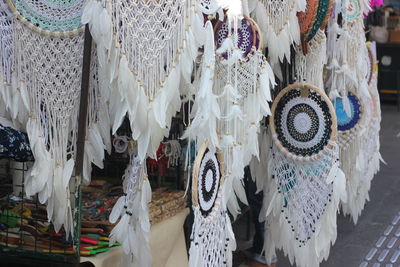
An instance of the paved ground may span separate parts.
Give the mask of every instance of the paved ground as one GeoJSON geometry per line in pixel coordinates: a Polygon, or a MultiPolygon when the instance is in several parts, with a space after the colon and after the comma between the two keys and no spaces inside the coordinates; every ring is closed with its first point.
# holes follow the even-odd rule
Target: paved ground
{"type": "MultiPolygon", "coordinates": [[[[400,217],[396,218],[400,213],[400,138],[395,137],[400,131],[400,114],[394,105],[384,105],[382,108],[381,153],[388,165],[381,165],[381,169],[372,182],[372,187],[370,193],[370,202],[367,203],[357,225],[353,224],[348,217],[338,216],[338,237],[336,242],[331,251],[328,261],[321,264],[321,267],[356,267],[360,266],[364,267],[368,266],[379,267],[400,266],[400,217]],[[395,262],[391,265],[391,258],[395,262]],[[380,259],[382,263],[378,265],[380,259]]],[[[234,227],[237,232],[238,244],[240,248],[247,248],[251,242],[245,241],[245,217],[234,227]]],[[[291,266],[287,259],[281,254],[278,254],[279,262],[277,267],[287,267],[291,266]]],[[[235,259],[235,266],[237,266],[244,258],[236,252],[235,259]]]]}

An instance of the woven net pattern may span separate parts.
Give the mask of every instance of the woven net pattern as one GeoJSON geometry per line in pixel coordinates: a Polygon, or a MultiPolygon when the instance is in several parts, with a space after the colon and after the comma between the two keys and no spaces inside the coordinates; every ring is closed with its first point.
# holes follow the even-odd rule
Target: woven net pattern
{"type": "Polygon", "coordinates": [[[181,0],[163,0],[159,1],[149,0],[141,0],[137,1],[125,0],[120,1],[115,1],[113,8],[113,16],[115,17],[114,30],[120,43],[122,52],[126,54],[129,67],[139,83],[141,88],[151,100],[153,99],[164,83],[172,69],[175,67],[178,54],[183,50],[186,16],[188,16],[188,6],[191,1],[181,0]]]}
{"type": "Polygon", "coordinates": [[[22,16],[25,17],[28,21],[34,25],[52,32],[59,31],[68,31],[80,28],[81,26],[81,17],[84,1],[85,0],[39,0],[41,1],[33,0],[15,0],[15,6],[22,16]]]}
{"type": "Polygon", "coordinates": [[[52,37],[36,33],[18,21],[15,22],[15,30],[18,41],[16,51],[20,79],[25,80],[31,103],[30,117],[40,125],[41,131],[56,163],[62,166],[69,156],[74,153],[75,148],[76,128],[71,126],[76,125],[78,113],[81,79],[83,44],[83,34],[79,34],[71,37],[52,37]]]}
{"type": "MultiPolygon", "coordinates": [[[[258,50],[253,47],[250,54],[248,55],[247,60],[242,60],[237,63],[239,64],[228,65],[219,60],[216,60],[216,79],[219,83],[224,84],[229,81],[235,81],[237,84],[237,88],[239,96],[236,100],[241,103],[245,97],[246,98],[248,94],[256,92],[257,88],[257,80],[258,74],[262,68],[264,68],[266,64],[268,64],[262,52],[258,50]]],[[[216,93],[221,95],[223,86],[219,86],[216,93]]]]}
{"type": "Polygon", "coordinates": [[[194,222],[192,230],[191,239],[192,246],[199,250],[200,255],[199,256],[204,267],[224,266],[228,266],[227,256],[232,252],[227,252],[227,249],[229,241],[229,236],[227,236],[227,230],[226,211],[222,210],[215,210],[215,215],[211,218],[205,219],[202,214],[199,207],[193,207],[194,213],[194,222]]]}
{"type": "Polygon", "coordinates": [[[333,185],[326,182],[326,179],[329,175],[333,165],[338,160],[338,147],[336,143],[330,142],[327,150],[324,151],[319,160],[311,161],[305,163],[294,160],[288,158],[273,145],[273,172],[272,177],[276,183],[278,192],[283,196],[282,211],[291,228],[301,247],[314,235],[318,221],[324,213],[327,205],[331,200],[333,185]]]}
{"type": "Polygon", "coordinates": [[[123,180],[123,187],[125,198],[125,204],[124,206],[126,210],[125,212],[129,215],[136,211],[133,210],[134,206],[134,201],[139,185],[140,178],[139,180],[140,173],[139,172],[141,168],[140,159],[132,153],[130,156],[130,161],[128,165],[122,178],[123,180]]]}
{"type": "Polygon", "coordinates": [[[278,35],[285,27],[290,20],[290,17],[293,11],[296,7],[296,1],[291,0],[287,1],[277,0],[261,0],[262,3],[265,7],[268,15],[267,19],[268,19],[269,24],[271,24],[273,28],[276,35],[278,35]]]}
{"type": "Polygon", "coordinates": [[[208,150],[203,157],[199,170],[198,185],[198,198],[200,209],[203,215],[206,216],[209,214],[214,206],[216,200],[220,185],[220,180],[221,176],[220,171],[220,166],[218,161],[216,155],[208,150]]]}
{"type": "Polygon", "coordinates": [[[11,75],[13,67],[13,62],[12,57],[14,48],[13,47],[13,40],[12,35],[13,31],[12,26],[12,14],[4,0],[0,0],[0,83],[7,85],[11,84],[11,75]]]}
{"type": "Polygon", "coordinates": [[[298,81],[305,81],[318,87],[319,88],[323,88],[323,67],[326,62],[326,37],[324,31],[319,30],[314,38],[306,44],[307,48],[306,56],[300,45],[296,47],[295,63],[296,69],[296,77],[298,81]]]}
{"type": "MultiPolygon", "coordinates": [[[[354,72],[355,79],[357,80],[357,78],[365,79],[365,69],[359,69],[367,66],[359,64],[360,56],[363,56],[363,50],[366,50],[365,43],[365,38],[363,22],[362,16],[357,19],[354,19],[345,23],[343,27],[345,31],[347,31],[349,37],[346,40],[346,44],[345,59],[348,65],[350,70],[354,72]]],[[[365,64],[365,58],[361,58],[364,60],[362,64],[365,64]]],[[[354,89],[357,90],[357,88],[354,89]]]]}

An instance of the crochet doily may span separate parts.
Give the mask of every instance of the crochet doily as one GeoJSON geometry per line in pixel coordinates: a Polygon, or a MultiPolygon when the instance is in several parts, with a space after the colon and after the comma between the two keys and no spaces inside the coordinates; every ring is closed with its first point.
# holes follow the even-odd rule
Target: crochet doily
{"type": "Polygon", "coordinates": [[[215,154],[211,152],[207,149],[205,153],[202,158],[199,170],[197,188],[198,198],[200,210],[203,216],[206,217],[211,211],[215,204],[216,199],[219,191],[220,185],[221,176],[220,169],[220,165],[218,160],[215,154]]]}
{"type": "Polygon", "coordinates": [[[224,182],[224,176],[222,156],[220,153],[215,153],[208,149],[206,142],[200,148],[194,164],[192,184],[192,202],[194,213],[194,223],[192,227],[190,254],[189,266],[203,266],[207,267],[218,266],[232,266],[232,251],[235,246],[235,242],[231,227],[231,223],[227,213],[222,194],[224,182]]]}
{"type": "Polygon", "coordinates": [[[294,88],[286,92],[275,102],[273,107],[274,111],[272,117],[276,133],[273,138],[277,145],[282,151],[287,152],[296,157],[302,158],[309,157],[313,158],[326,148],[331,138],[332,130],[332,115],[329,107],[326,101],[316,91],[308,91],[308,95],[304,96],[300,88],[294,88]]]}
{"type": "MultiPolygon", "coordinates": [[[[245,16],[241,21],[236,34],[233,29],[229,29],[229,24],[226,18],[224,22],[218,22],[215,28],[216,28],[215,32],[216,46],[217,49],[220,48],[223,43],[231,34],[235,36],[233,37],[237,43],[237,47],[241,50],[245,59],[252,51],[253,47],[259,48],[260,42],[260,34],[258,28],[253,20],[245,16]]],[[[229,58],[228,57],[227,53],[223,53],[221,56],[225,59],[229,58]]]]}
{"type": "Polygon", "coordinates": [[[350,92],[349,91],[348,96],[351,111],[350,116],[346,114],[345,110],[344,109],[343,102],[341,98],[337,98],[333,101],[336,111],[337,118],[338,122],[338,127],[339,131],[347,131],[352,129],[356,126],[360,119],[361,110],[361,106],[360,102],[357,97],[350,92]]]}
{"type": "Polygon", "coordinates": [[[342,14],[345,20],[349,21],[349,22],[359,18],[360,17],[362,12],[361,11],[360,4],[358,0],[345,0],[342,9],[342,14]]]}

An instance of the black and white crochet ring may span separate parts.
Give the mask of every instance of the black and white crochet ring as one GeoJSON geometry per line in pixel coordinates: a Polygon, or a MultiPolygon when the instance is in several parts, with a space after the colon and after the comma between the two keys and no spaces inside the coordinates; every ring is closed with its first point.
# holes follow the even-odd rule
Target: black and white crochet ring
{"type": "Polygon", "coordinates": [[[223,179],[223,167],[222,154],[218,153],[214,153],[209,150],[205,142],[200,148],[194,163],[192,186],[192,198],[193,206],[198,206],[202,214],[205,218],[213,211],[216,204],[220,199],[220,192],[222,189],[223,179]]]}
{"type": "Polygon", "coordinates": [[[270,116],[270,127],[274,143],[280,151],[288,157],[295,160],[308,161],[318,159],[325,150],[329,148],[329,141],[336,141],[336,135],[337,135],[335,110],[331,102],[325,93],[318,88],[310,84],[304,83],[295,83],[285,88],[278,94],[273,103],[272,108],[272,116],[270,116]]]}
{"type": "Polygon", "coordinates": [[[225,267],[232,266],[232,251],[236,248],[236,244],[232,229],[230,220],[223,200],[224,168],[222,153],[215,153],[208,149],[208,144],[206,141],[200,148],[196,157],[193,170],[192,185],[192,205],[194,216],[194,222],[192,226],[191,240],[191,244],[189,252],[189,266],[198,266],[211,267],[218,266],[225,267]]]}

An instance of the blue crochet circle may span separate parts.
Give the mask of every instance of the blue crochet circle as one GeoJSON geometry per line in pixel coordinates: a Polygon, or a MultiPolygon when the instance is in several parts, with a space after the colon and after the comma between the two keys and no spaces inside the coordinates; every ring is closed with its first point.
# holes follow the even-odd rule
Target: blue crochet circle
{"type": "Polygon", "coordinates": [[[351,113],[350,116],[347,115],[344,109],[342,98],[337,98],[334,100],[334,104],[336,112],[337,119],[338,125],[338,130],[341,131],[345,131],[353,129],[357,124],[360,120],[361,109],[361,105],[357,97],[351,93],[348,93],[348,95],[350,106],[351,113]]]}

